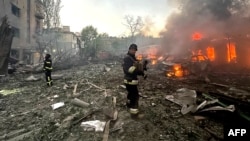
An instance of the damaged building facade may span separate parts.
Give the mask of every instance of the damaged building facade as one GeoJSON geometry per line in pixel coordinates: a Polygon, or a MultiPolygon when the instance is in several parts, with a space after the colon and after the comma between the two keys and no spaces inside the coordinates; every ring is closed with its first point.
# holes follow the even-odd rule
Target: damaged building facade
{"type": "Polygon", "coordinates": [[[187,55],[201,55],[205,56],[210,60],[212,65],[218,67],[223,70],[224,69],[231,70],[235,68],[239,70],[241,69],[250,68],[250,60],[249,56],[250,50],[250,42],[249,40],[250,36],[249,24],[250,24],[248,8],[249,5],[243,1],[227,1],[213,0],[209,1],[197,0],[196,1],[188,0],[185,5],[183,5],[181,12],[172,14],[169,18],[166,27],[166,31],[161,33],[163,38],[163,42],[162,44],[164,51],[170,54],[176,54],[180,57],[187,55]]]}
{"type": "Polygon", "coordinates": [[[42,22],[44,17],[43,16],[42,6],[40,2],[36,0],[10,0],[8,1],[4,0],[0,0],[0,18],[7,16],[9,21],[9,23],[14,31],[14,36],[11,49],[11,57],[13,57],[28,64],[34,64],[37,59],[34,59],[38,57],[39,53],[37,53],[35,49],[36,43],[36,36],[37,32],[41,31],[43,25],[42,22]]]}
{"type": "Polygon", "coordinates": [[[63,27],[59,33],[58,45],[62,52],[63,51],[67,51],[67,53],[73,55],[77,55],[78,52],[80,47],[81,47],[81,42],[79,38],[75,33],[70,31],[70,27],[68,26],[63,26],[63,27]]]}
{"type": "Polygon", "coordinates": [[[76,33],[70,31],[70,27],[68,26],[64,26],[61,28],[55,28],[51,29],[47,32],[43,33],[43,40],[39,43],[42,44],[46,44],[51,43],[48,47],[44,48],[44,50],[43,54],[49,53],[52,54],[54,59],[58,58],[62,58],[66,59],[70,57],[76,57],[78,54],[79,50],[81,47],[81,43],[82,43],[79,36],[76,35],[76,33]]]}

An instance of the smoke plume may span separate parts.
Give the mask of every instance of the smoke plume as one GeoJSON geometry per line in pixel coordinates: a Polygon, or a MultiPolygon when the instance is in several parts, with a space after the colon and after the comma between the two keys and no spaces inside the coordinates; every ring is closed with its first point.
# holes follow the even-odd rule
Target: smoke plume
{"type": "Polygon", "coordinates": [[[170,17],[167,19],[167,23],[164,30],[160,34],[163,38],[162,46],[164,50],[172,54],[179,54],[184,52],[188,50],[192,45],[192,35],[195,33],[199,33],[203,36],[201,38],[211,39],[209,40],[222,39],[228,37],[237,39],[238,38],[249,36],[250,30],[249,26],[250,24],[249,8],[249,4],[248,0],[184,0],[179,0],[179,4],[174,3],[179,6],[179,12],[172,13],[170,17]]]}

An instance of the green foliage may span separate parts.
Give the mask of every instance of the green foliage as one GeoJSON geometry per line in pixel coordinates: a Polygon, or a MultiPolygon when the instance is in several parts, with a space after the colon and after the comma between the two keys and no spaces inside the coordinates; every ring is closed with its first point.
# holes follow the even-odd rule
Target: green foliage
{"type": "Polygon", "coordinates": [[[84,46],[83,53],[82,55],[86,57],[96,57],[98,52],[101,51],[106,51],[111,49],[108,49],[108,43],[109,35],[106,33],[98,34],[97,29],[90,25],[84,28],[83,29],[81,33],[82,37],[81,37],[84,42],[84,46]]]}
{"type": "Polygon", "coordinates": [[[96,53],[96,40],[98,33],[96,28],[95,28],[91,25],[89,26],[88,26],[82,29],[81,36],[81,38],[84,43],[84,48],[81,55],[82,56],[91,57],[89,56],[94,57],[96,53]]]}
{"type": "Polygon", "coordinates": [[[88,26],[84,28],[83,29],[81,33],[82,37],[81,37],[84,42],[86,43],[90,42],[96,38],[98,34],[97,29],[90,25],[91,26],[88,26]]]}

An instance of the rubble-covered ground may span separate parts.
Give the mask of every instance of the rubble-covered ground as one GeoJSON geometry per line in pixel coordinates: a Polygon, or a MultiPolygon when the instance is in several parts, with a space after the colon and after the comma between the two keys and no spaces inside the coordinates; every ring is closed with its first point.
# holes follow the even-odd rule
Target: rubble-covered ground
{"type": "MultiPolygon", "coordinates": [[[[174,94],[179,88],[188,88],[197,92],[196,102],[199,104],[205,100],[210,100],[201,95],[204,93],[213,95],[217,93],[236,97],[237,100],[244,101],[245,105],[249,104],[250,96],[246,94],[249,89],[250,76],[245,75],[240,77],[234,74],[210,74],[209,79],[209,83],[200,78],[192,76],[180,78],[167,78],[163,72],[151,66],[147,72],[148,76],[147,80],[140,79],[139,91],[141,96],[140,101],[140,114],[135,116],[129,114],[125,105],[126,97],[126,90],[123,86],[123,74],[121,64],[114,61],[91,64],[53,72],[54,80],[54,85],[48,88],[44,79],[44,74],[14,74],[10,75],[8,81],[0,82],[0,140],[13,141],[19,140],[28,141],[96,141],[103,140],[104,132],[96,132],[81,126],[81,122],[97,120],[104,121],[110,121],[110,126],[106,128],[109,141],[154,141],[158,140],[169,141],[207,141],[219,140],[223,138],[223,125],[231,120],[241,120],[239,114],[222,111],[213,111],[189,113],[183,115],[180,111],[182,107],[177,104],[165,99],[166,96],[174,94]],[[77,98],[91,105],[78,106],[71,101],[77,98]],[[51,105],[59,102],[64,102],[63,106],[57,109],[53,109],[51,105]],[[112,119],[113,109],[117,109],[118,113],[117,119],[112,119]],[[26,80],[30,75],[41,79],[34,81],[26,80]],[[112,104],[114,97],[116,97],[116,103],[112,104]]],[[[230,102],[230,99],[224,102],[230,102]]]]}

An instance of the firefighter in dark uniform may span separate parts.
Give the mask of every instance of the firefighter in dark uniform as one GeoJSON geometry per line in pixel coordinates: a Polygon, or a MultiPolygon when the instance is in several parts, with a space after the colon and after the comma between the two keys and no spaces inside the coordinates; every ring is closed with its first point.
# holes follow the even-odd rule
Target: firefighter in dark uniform
{"type": "Polygon", "coordinates": [[[44,67],[43,68],[45,72],[45,76],[47,84],[47,86],[52,86],[53,84],[51,76],[51,74],[53,67],[52,69],[52,64],[51,55],[50,54],[46,54],[44,62],[44,67]]]}
{"type": "Polygon", "coordinates": [[[140,111],[138,110],[139,106],[139,95],[137,86],[138,84],[138,80],[137,75],[139,75],[144,76],[144,79],[146,79],[146,75],[144,73],[144,71],[140,70],[136,67],[135,63],[139,62],[138,61],[135,56],[135,54],[137,50],[137,46],[136,44],[132,44],[129,46],[129,50],[127,54],[124,58],[123,62],[124,80],[128,94],[127,95],[127,102],[126,104],[129,109],[129,112],[132,114],[136,114],[140,111]]]}

